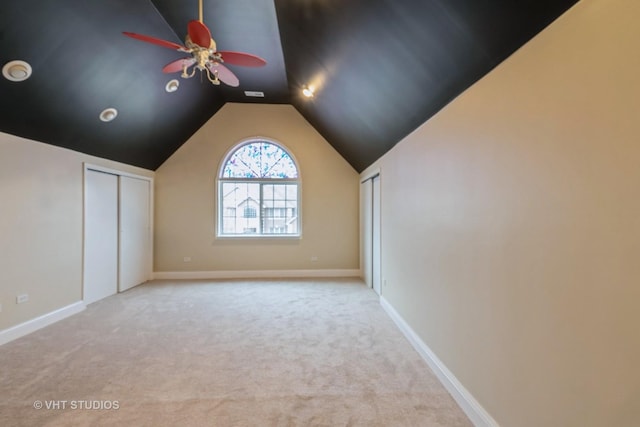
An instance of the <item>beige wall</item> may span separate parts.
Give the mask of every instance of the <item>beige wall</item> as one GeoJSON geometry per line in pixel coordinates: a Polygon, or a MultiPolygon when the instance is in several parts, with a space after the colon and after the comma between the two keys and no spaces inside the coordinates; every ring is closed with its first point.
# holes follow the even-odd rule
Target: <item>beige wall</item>
{"type": "Polygon", "coordinates": [[[371,168],[381,167],[382,187],[382,270],[388,284],[382,293],[458,379],[502,426],[640,426],[640,79],[640,3],[636,0],[583,0],[560,19],[390,151],[371,168]]]}
{"type": "Polygon", "coordinates": [[[0,330],[19,324],[73,303],[82,300],[83,173],[83,161],[144,176],[153,176],[153,172],[86,155],[69,150],[0,133],[0,303],[2,307],[0,314],[0,330]],[[19,305],[15,303],[17,294],[29,293],[29,301],[19,305]]]}
{"type": "Polygon", "coordinates": [[[228,103],[158,169],[156,174],[155,243],[155,271],[221,271],[359,269],[358,238],[358,174],[306,121],[291,105],[268,105],[228,103]],[[255,135],[274,139],[287,147],[297,160],[302,180],[302,239],[216,239],[215,234],[215,201],[216,177],[222,159],[234,145],[255,135]],[[183,257],[190,257],[192,261],[188,263],[183,262],[183,257]],[[311,256],[319,257],[317,262],[311,262],[311,256]]]}

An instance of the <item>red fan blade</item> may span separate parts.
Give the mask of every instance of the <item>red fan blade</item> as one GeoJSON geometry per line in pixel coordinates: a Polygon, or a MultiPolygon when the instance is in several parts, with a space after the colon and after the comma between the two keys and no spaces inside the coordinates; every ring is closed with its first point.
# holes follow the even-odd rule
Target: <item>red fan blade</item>
{"type": "Polygon", "coordinates": [[[209,29],[201,22],[197,20],[191,20],[188,24],[188,33],[190,38],[192,42],[204,48],[208,49],[211,44],[211,35],[209,29]]]}
{"type": "Polygon", "coordinates": [[[230,86],[235,87],[239,86],[239,80],[228,68],[221,64],[216,62],[209,62],[208,66],[212,73],[216,74],[221,81],[230,86]]]}
{"type": "Polygon", "coordinates": [[[258,67],[266,65],[266,61],[258,56],[246,53],[241,52],[227,51],[221,51],[217,54],[220,54],[224,62],[229,64],[242,66],[253,67],[258,67]]]}
{"type": "Polygon", "coordinates": [[[168,41],[144,35],[128,32],[123,32],[123,34],[129,37],[146,42],[173,49],[178,50],[184,50],[185,48],[178,44],[168,41]]]}
{"type": "Polygon", "coordinates": [[[182,58],[172,62],[166,65],[162,70],[165,73],[170,73],[179,72],[183,70],[184,66],[189,67],[197,61],[193,58],[186,57],[188,58],[182,58]]]}

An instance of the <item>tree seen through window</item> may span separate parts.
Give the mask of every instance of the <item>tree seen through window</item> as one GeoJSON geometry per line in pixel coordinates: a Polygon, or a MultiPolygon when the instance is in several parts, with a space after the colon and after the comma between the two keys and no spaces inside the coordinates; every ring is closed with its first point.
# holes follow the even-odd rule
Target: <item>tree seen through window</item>
{"type": "Polygon", "coordinates": [[[252,235],[256,236],[283,235],[300,236],[299,201],[299,173],[292,156],[278,144],[263,140],[241,143],[234,149],[223,164],[219,177],[218,234],[222,236],[243,236],[252,235]]]}

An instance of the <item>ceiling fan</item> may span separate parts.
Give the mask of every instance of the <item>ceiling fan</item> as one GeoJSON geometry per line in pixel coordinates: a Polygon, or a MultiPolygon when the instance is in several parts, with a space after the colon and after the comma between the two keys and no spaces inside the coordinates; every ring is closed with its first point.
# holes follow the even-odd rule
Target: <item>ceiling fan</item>
{"type": "Polygon", "coordinates": [[[239,84],[239,79],[223,63],[241,66],[258,67],[266,65],[266,61],[258,56],[243,52],[225,51],[217,51],[217,47],[208,28],[203,24],[203,0],[199,0],[199,20],[191,20],[188,24],[188,33],[185,40],[184,46],[168,41],[149,36],[128,32],[123,32],[125,36],[190,54],[191,56],[176,60],[166,65],[161,71],[171,73],[182,71],[181,78],[190,78],[195,75],[196,69],[205,74],[210,82],[218,86],[222,82],[236,88],[239,84]],[[190,72],[187,70],[193,66],[190,72]]]}

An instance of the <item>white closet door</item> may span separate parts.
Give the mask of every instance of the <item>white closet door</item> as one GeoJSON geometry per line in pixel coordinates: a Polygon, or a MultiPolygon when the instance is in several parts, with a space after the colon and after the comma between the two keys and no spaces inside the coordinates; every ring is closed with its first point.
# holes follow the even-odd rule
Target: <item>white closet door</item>
{"type": "Polygon", "coordinates": [[[150,181],[121,175],[120,180],[120,258],[119,281],[119,291],[125,291],[150,279],[151,261],[150,199],[150,181]]]}
{"type": "Polygon", "coordinates": [[[364,281],[368,287],[372,287],[372,274],[373,270],[372,265],[372,232],[373,221],[372,214],[372,179],[368,179],[361,183],[360,192],[361,208],[362,218],[361,222],[362,248],[362,254],[361,265],[364,281]]]}
{"type": "Polygon", "coordinates": [[[372,271],[372,286],[376,293],[381,294],[381,227],[380,182],[380,176],[375,176],[372,181],[372,271]]]}
{"type": "Polygon", "coordinates": [[[85,180],[85,218],[84,275],[83,279],[84,287],[83,301],[88,304],[116,293],[118,284],[118,177],[111,174],[86,169],[85,180]]]}

